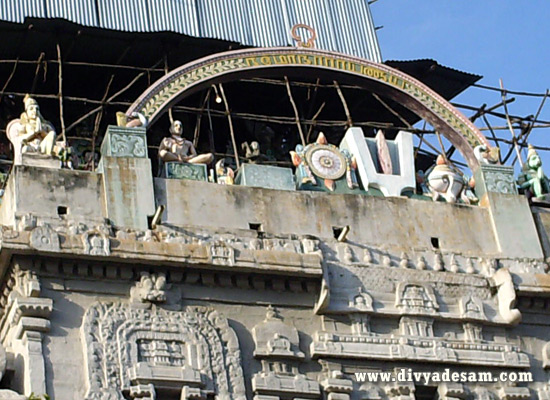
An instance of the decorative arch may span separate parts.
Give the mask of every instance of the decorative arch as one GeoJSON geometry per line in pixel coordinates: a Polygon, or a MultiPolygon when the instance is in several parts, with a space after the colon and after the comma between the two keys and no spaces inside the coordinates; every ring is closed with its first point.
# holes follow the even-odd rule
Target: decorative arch
{"type": "Polygon", "coordinates": [[[244,379],[241,364],[240,350],[237,337],[225,318],[213,309],[199,306],[190,306],[181,311],[172,311],[158,307],[142,308],[122,303],[107,303],[99,302],[92,305],[85,313],[81,330],[86,372],[86,400],[108,399],[113,400],[125,400],[123,393],[134,390],[133,380],[140,380],[141,384],[136,387],[138,391],[152,385],[165,385],[164,378],[167,373],[174,388],[190,388],[200,390],[202,395],[211,394],[227,400],[246,400],[244,379]]]}
{"type": "Polygon", "coordinates": [[[160,79],[147,89],[127,110],[128,116],[133,112],[140,112],[152,123],[174,104],[193,93],[221,80],[227,80],[232,75],[278,69],[313,69],[343,73],[361,79],[365,88],[389,97],[426,120],[440,132],[459,150],[473,171],[480,165],[472,150],[479,145],[483,145],[490,149],[491,145],[482,133],[459,111],[443,98],[423,83],[404,73],[388,66],[352,56],[321,50],[288,47],[283,48],[246,49],[220,53],[191,62],[178,68],[160,79]]]}

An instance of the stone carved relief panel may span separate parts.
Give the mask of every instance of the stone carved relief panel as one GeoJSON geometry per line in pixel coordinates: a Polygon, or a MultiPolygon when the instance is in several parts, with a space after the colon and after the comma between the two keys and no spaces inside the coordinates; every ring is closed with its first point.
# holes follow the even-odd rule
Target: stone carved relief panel
{"type": "Polygon", "coordinates": [[[170,311],[154,307],[150,309],[133,307],[119,303],[98,303],[87,310],[81,329],[85,352],[87,384],[86,399],[125,399],[121,392],[126,391],[139,397],[138,393],[149,393],[146,397],[153,398],[160,391],[200,394],[198,398],[214,395],[221,399],[245,399],[244,381],[240,361],[240,352],[236,336],[226,320],[215,311],[204,307],[189,307],[182,312],[170,311]]]}
{"type": "Polygon", "coordinates": [[[404,313],[411,314],[435,314],[439,307],[432,288],[428,285],[417,283],[408,283],[400,282],[397,287],[395,306],[404,313]]]}
{"type": "Polygon", "coordinates": [[[141,158],[146,157],[146,141],[144,136],[138,135],[125,134],[111,133],[111,148],[112,156],[119,157],[134,157],[141,158]]]}
{"type": "Polygon", "coordinates": [[[460,301],[460,309],[461,317],[470,319],[487,320],[484,310],[482,301],[478,298],[474,296],[463,296],[460,301]]]}
{"type": "Polygon", "coordinates": [[[29,243],[31,247],[38,250],[55,252],[60,250],[60,246],[59,237],[58,233],[48,226],[41,226],[33,229],[30,234],[29,243]]]}
{"type": "Polygon", "coordinates": [[[211,262],[216,265],[232,266],[235,265],[235,249],[221,241],[211,245],[209,248],[211,262]]]}
{"type": "Polygon", "coordinates": [[[82,240],[84,248],[84,253],[91,255],[105,256],[109,256],[111,252],[110,249],[110,240],[108,236],[104,233],[95,230],[93,231],[88,231],[82,235],[82,240]]]}
{"type": "Polygon", "coordinates": [[[294,327],[286,324],[276,310],[270,306],[267,310],[265,320],[255,326],[252,330],[255,346],[254,357],[262,362],[262,370],[254,375],[252,379],[252,386],[256,399],[269,397],[274,394],[286,398],[319,398],[320,391],[318,382],[310,379],[299,371],[299,362],[306,357],[299,347],[300,340],[298,330],[294,327]]]}
{"type": "Polygon", "coordinates": [[[171,285],[167,284],[165,273],[152,274],[145,272],[141,272],[140,281],[135,284],[131,289],[130,294],[131,301],[137,303],[164,303],[167,299],[167,289],[169,289],[171,285]]]}

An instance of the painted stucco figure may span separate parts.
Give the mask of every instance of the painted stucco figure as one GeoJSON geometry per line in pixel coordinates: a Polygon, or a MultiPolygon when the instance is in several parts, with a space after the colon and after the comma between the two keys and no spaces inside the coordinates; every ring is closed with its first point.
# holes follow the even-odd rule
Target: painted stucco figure
{"type": "Polygon", "coordinates": [[[21,153],[39,153],[51,155],[54,149],[56,134],[55,129],[51,123],[42,117],[39,106],[36,100],[28,95],[23,99],[25,110],[21,115],[19,119],[14,120],[9,123],[6,129],[8,137],[14,146],[15,160],[16,165],[21,163],[21,153]]]}
{"type": "Polygon", "coordinates": [[[466,191],[467,183],[462,175],[457,171],[451,168],[446,160],[439,154],[436,161],[436,165],[427,177],[427,185],[433,199],[435,202],[442,196],[448,203],[455,203],[460,199],[467,204],[471,204],[471,199],[467,196],[466,191]]]}
{"type": "Polygon", "coordinates": [[[538,199],[544,199],[546,194],[550,193],[550,183],[542,168],[542,160],[532,145],[529,145],[527,160],[522,169],[517,182],[520,187],[525,190],[526,194],[530,197],[534,197],[538,199]]]}
{"type": "Polygon", "coordinates": [[[181,121],[175,120],[170,127],[170,132],[171,136],[163,139],[159,147],[158,155],[161,160],[165,162],[181,162],[197,164],[208,164],[212,162],[214,158],[213,154],[209,153],[198,155],[194,146],[190,141],[182,137],[183,127],[181,121]]]}
{"type": "Polygon", "coordinates": [[[234,177],[235,175],[233,169],[225,165],[225,159],[221,158],[216,164],[216,182],[219,184],[230,185],[234,185],[234,177]]]}
{"type": "Polygon", "coordinates": [[[335,181],[345,176],[346,183],[349,189],[354,189],[359,187],[356,175],[357,164],[355,158],[346,150],[341,150],[334,146],[329,144],[324,134],[321,131],[315,143],[308,144],[305,148],[302,144],[297,145],[295,151],[290,152],[293,165],[297,168],[301,177],[301,184],[309,183],[317,187],[317,178],[322,179],[325,187],[330,191],[335,191],[335,181]]]}

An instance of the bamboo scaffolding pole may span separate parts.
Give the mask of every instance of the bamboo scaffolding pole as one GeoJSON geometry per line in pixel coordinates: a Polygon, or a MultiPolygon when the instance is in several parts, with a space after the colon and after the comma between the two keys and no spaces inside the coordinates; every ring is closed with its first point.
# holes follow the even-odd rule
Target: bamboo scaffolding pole
{"type": "MultiPolygon", "coordinates": [[[[458,108],[470,110],[474,111],[478,110],[478,108],[471,106],[455,103],[450,103],[454,106],[458,108]]],[[[492,111],[487,111],[486,114],[504,119],[506,119],[506,115],[501,113],[499,113],[492,111]]],[[[516,120],[520,121],[523,120],[527,120],[528,118],[510,114],[509,116],[512,120],[516,120]]],[[[547,121],[539,120],[538,119],[534,122],[541,123],[550,123],[550,121],[547,121]]],[[[507,104],[511,103],[511,101],[507,101],[507,104]]],[[[511,98],[507,100],[515,99],[515,98],[511,98]]]]}
{"type": "Polygon", "coordinates": [[[497,138],[496,134],[488,120],[485,114],[484,114],[481,116],[483,120],[491,134],[493,140],[499,151],[498,155],[499,159],[499,161],[502,165],[502,158],[501,149],[498,141],[496,140],[497,138]]]}
{"type": "MultiPolygon", "coordinates": [[[[80,97],[68,96],[64,95],[63,97],[65,101],[71,102],[75,102],[95,104],[102,104],[102,100],[98,100],[80,97]]],[[[33,94],[32,97],[39,99],[41,98],[46,99],[53,99],[58,100],[58,94],[33,94]]],[[[23,97],[28,93],[19,92],[5,91],[3,95],[8,95],[16,97],[23,97]]],[[[132,104],[132,102],[126,101],[112,101],[109,105],[117,105],[128,106],[132,104]]]]}
{"type": "Polygon", "coordinates": [[[547,98],[550,93],[548,89],[547,89],[544,97],[543,97],[538,109],[533,119],[533,122],[530,123],[528,129],[525,134],[524,138],[523,143],[526,143],[535,123],[534,121],[536,121],[540,115],[545,104],[547,98]]]}
{"type": "MultiPolygon", "coordinates": [[[[502,101],[497,104],[487,109],[487,104],[484,104],[476,110],[475,114],[468,118],[473,123],[477,118],[484,117],[486,113],[490,112],[502,106],[503,102],[502,101]]],[[[456,148],[453,144],[447,152],[447,157],[451,157],[454,153],[456,148]]],[[[507,100],[508,103],[515,101],[515,97],[507,100]]],[[[495,136],[494,131],[491,131],[492,135],[495,136]]],[[[499,150],[499,160],[501,156],[500,153],[500,147],[499,150]]],[[[474,106],[470,108],[475,109],[474,106]]]]}
{"type": "MultiPolygon", "coordinates": [[[[45,58],[45,53],[42,52],[39,56],[39,57],[36,63],[35,76],[34,74],[33,82],[32,84],[30,93],[34,93],[36,87],[39,71],[40,73],[40,68],[42,64],[43,60],[44,56],[45,58]]],[[[45,65],[45,72],[47,64],[43,64],[45,65]]]]}
{"type": "Polygon", "coordinates": [[[301,124],[298,109],[294,100],[291,89],[289,80],[287,76],[285,76],[285,80],[286,84],[287,92],[288,95],[294,111],[296,124],[299,132],[300,138],[302,142],[302,145],[306,146],[306,143],[301,124]]]}
{"type": "Polygon", "coordinates": [[[203,100],[200,113],[198,114],[193,139],[193,144],[195,147],[199,144],[198,143],[200,132],[201,122],[204,110],[209,99],[211,94],[212,87],[210,87],[206,93],[203,100]]]}
{"type": "Polygon", "coordinates": [[[326,104],[327,103],[323,102],[318,110],[314,115],[311,120],[311,122],[310,126],[308,130],[307,138],[307,142],[309,142],[310,138],[314,128],[316,125],[316,119],[320,114],[324,108],[326,104]]]}
{"type": "Polygon", "coordinates": [[[333,82],[343,106],[347,120],[347,124],[346,129],[352,126],[354,124],[353,123],[349,108],[345,98],[343,92],[338,83],[335,79],[333,82]]]}
{"type": "Polygon", "coordinates": [[[57,48],[58,64],[58,87],[59,109],[61,129],[61,134],[64,145],[66,146],[67,142],[65,128],[64,112],[63,103],[63,76],[62,63],[61,48],[58,42],[55,48],[57,48]]]}
{"type": "Polygon", "coordinates": [[[231,115],[231,114],[226,96],[224,90],[223,86],[220,82],[219,86],[220,90],[220,94],[222,97],[225,107],[227,115],[230,131],[231,138],[233,147],[236,165],[237,169],[241,168],[240,167],[240,163],[235,137],[231,115]]]}
{"type": "MultiPolygon", "coordinates": [[[[544,97],[545,95],[544,93],[540,93],[526,92],[518,91],[506,90],[506,92],[511,94],[524,96],[537,97],[544,97]]],[[[493,87],[485,85],[479,84],[474,84],[471,86],[479,88],[493,91],[502,92],[502,88],[493,87]]]]}
{"type": "MultiPolygon", "coordinates": [[[[67,132],[72,129],[84,120],[98,112],[101,111],[106,104],[110,104],[114,99],[125,92],[133,86],[140,78],[146,74],[146,71],[142,71],[141,73],[136,76],[133,80],[120,90],[114,94],[106,100],[103,100],[98,103],[100,105],[88,112],[78,119],[67,128],[67,132]]],[[[155,66],[161,63],[163,61],[161,60],[155,64],[155,66]]]]}
{"type": "MultiPolygon", "coordinates": [[[[165,53],[163,57],[164,59],[164,74],[166,75],[169,73],[168,60],[167,54],[165,53]]],[[[171,124],[174,122],[172,108],[171,106],[168,110],[168,115],[170,123],[171,124]]]]}
{"type": "MultiPolygon", "coordinates": [[[[67,66],[77,66],[94,67],[103,68],[124,69],[140,71],[144,71],[164,73],[164,68],[158,68],[154,67],[152,68],[131,66],[127,65],[122,65],[99,63],[84,62],[70,61],[64,61],[63,63],[67,66]]],[[[52,64],[57,64],[59,60],[28,60],[10,59],[5,60],[0,60],[0,64],[8,64],[13,63],[26,64],[30,64],[32,65],[41,63],[52,64]]]]}
{"type": "MultiPolygon", "coordinates": [[[[507,124],[509,128],[512,135],[514,144],[513,145],[515,150],[517,154],[518,159],[520,163],[521,167],[523,167],[523,161],[521,157],[521,154],[517,145],[517,141],[514,129],[511,122],[506,103],[506,92],[503,86],[503,82],[501,78],[499,81],[501,89],[501,95],[503,102],[506,118],[507,124]]],[[[506,161],[505,159],[504,162],[506,161]]]]}
{"type": "Polygon", "coordinates": [[[436,134],[439,144],[441,148],[441,153],[440,153],[443,157],[446,163],[448,163],[449,162],[444,145],[441,138],[439,131],[436,130],[436,134]]]}
{"type": "Polygon", "coordinates": [[[475,114],[470,117],[469,116],[469,120],[472,122],[475,122],[475,120],[485,114],[487,104],[483,104],[476,112],[475,114]]]}
{"type": "MultiPolygon", "coordinates": [[[[95,157],[96,141],[99,128],[103,113],[103,104],[97,114],[94,125],[94,129],[92,135],[92,158],[91,163],[92,171],[95,171],[95,157]]],[[[103,103],[106,99],[110,90],[111,85],[114,80],[115,76],[116,75],[112,74],[108,83],[102,99],[103,103]]]]}
{"type": "MultiPolygon", "coordinates": [[[[416,159],[419,151],[420,151],[422,145],[424,140],[424,134],[419,134],[420,138],[419,144],[418,145],[414,153],[413,159],[416,159]]],[[[424,121],[423,124],[423,130],[425,130],[426,126],[426,121],[424,121]]]]}
{"type": "MultiPolygon", "coordinates": [[[[526,135],[529,128],[529,127],[527,124],[526,126],[522,126],[520,134],[518,137],[518,141],[520,141],[526,135]]],[[[512,166],[514,166],[516,161],[518,160],[518,159],[517,155],[512,161],[512,166]]],[[[520,148],[520,155],[521,153],[521,146],[517,146],[520,148]]],[[[527,143],[526,140],[523,140],[523,143],[527,143]]]]}
{"type": "Polygon", "coordinates": [[[413,126],[396,111],[379,97],[376,93],[372,93],[372,96],[385,108],[392,114],[395,116],[403,123],[407,126],[408,129],[413,129],[413,126]]]}
{"type": "MultiPolygon", "coordinates": [[[[309,86],[307,94],[307,101],[310,103],[308,111],[306,115],[310,115],[313,113],[319,89],[320,82],[320,78],[317,78],[316,82],[314,87],[309,86]],[[313,94],[311,93],[313,89],[313,94]]],[[[313,129],[314,125],[311,125],[309,129],[305,140],[309,143],[310,139],[313,129]]],[[[315,113],[311,119],[314,120],[316,119],[324,107],[323,104],[320,109],[315,113]]]]}
{"type": "MultiPolygon", "coordinates": [[[[295,125],[295,118],[291,117],[274,116],[270,116],[258,114],[240,113],[233,112],[232,114],[233,118],[262,122],[267,122],[286,125],[295,125]]],[[[346,121],[314,120],[300,120],[305,125],[316,125],[328,127],[342,127],[346,125],[346,121]]],[[[391,128],[400,129],[406,129],[403,127],[396,127],[391,123],[365,122],[355,122],[355,126],[365,126],[383,129],[391,128]]],[[[194,114],[199,114],[201,110],[195,107],[183,106],[175,106],[174,111],[183,112],[194,114]]],[[[224,111],[210,110],[211,114],[216,117],[225,117],[224,111]]],[[[419,129],[411,129],[415,133],[421,132],[419,129]]],[[[435,133],[433,132],[424,132],[427,133],[435,133]]]]}
{"type": "Polygon", "coordinates": [[[1,91],[0,92],[0,103],[2,99],[4,94],[4,93],[15,74],[18,64],[19,66],[18,62],[15,62],[11,72],[8,78],[3,86],[1,91]]]}

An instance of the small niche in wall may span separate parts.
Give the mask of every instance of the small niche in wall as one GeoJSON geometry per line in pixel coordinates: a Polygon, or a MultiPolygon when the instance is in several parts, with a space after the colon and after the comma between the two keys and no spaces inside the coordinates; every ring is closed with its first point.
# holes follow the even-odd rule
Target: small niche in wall
{"type": "Polygon", "coordinates": [[[249,222],[249,229],[257,232],[257,236],[258,238],[262,238],[264,237],[263,226],[261,223],[253,223],[249,222]]]}
{"type": "Polygon", "coordinates": [[[431,237],[431,244],[434,249],[439,249],[440,247],[439,238],[435,237],[431,237]]]}
{"type": "Polygon", "coordinates": [[[249,223],[249,228],[250,230],[254,230],[258,232],[263,232],[263,228],[261,223],[249,223]]]}
{"type": "Polygon", "coordinates": [[[437,389],[436,387],[419,385],[415,385],[415,399],[418,400],[433,400],[441,398],[438,396],[437,389]]]}
{"type": "Polygon", "coordinates": [[[63,216],[68,214],[69,210],[67,206],[58,206],[57,208],[57,212],[58,216],[63,216]]]}
{"type": "Polygon", "coordinates": [[[351,226],[347,225],[343,227],[335,226],[332,227],[333,233],[334,238],[340,242],[345,242],[348,235],[350,231],[350,227],[351,226]]]}

